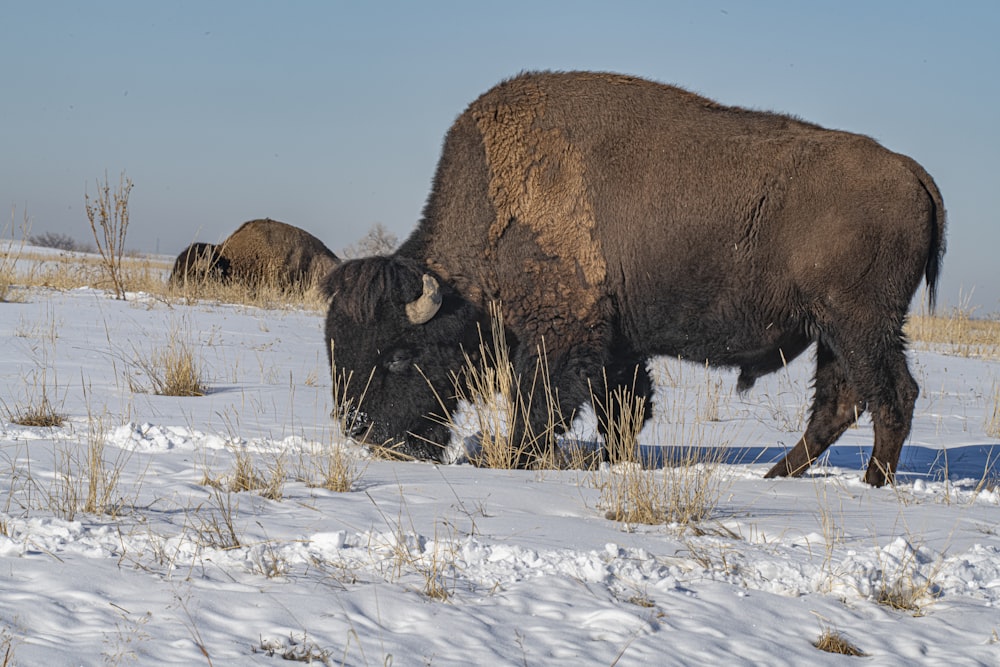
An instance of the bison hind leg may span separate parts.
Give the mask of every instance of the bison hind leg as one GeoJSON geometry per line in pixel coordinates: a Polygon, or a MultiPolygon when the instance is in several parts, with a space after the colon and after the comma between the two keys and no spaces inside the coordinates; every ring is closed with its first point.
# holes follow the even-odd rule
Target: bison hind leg
{"type": "Polygon", "coordinates": [[[849,426],[855,422],[864,410],[864,403],[848,378],[847,369],[827,344],[821,340],[817,347],[817,363],[812,411],[805,433],[790,451],[766,473],[765,478],[801,476],[812,464],[849,426]]]}
{"type": "Polygon", "coordinates": [[[880,487],[893,480],[903,445],[910,432],[914,407],[919,391],[918,386],[907,366],[905,355],[900,349],[891,353],[890,367],[879,396],[871,406],[872,418],[874,429],[874,446],[864,480],[870,485],[880,487]]]}

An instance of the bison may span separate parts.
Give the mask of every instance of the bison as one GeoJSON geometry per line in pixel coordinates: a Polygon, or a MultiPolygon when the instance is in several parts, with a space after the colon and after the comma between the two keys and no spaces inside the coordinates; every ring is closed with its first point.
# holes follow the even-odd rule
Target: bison
{"type": "Polygon", "coordinates": [[[227,278],[229,271],[229,261],[221,256],[218,245],[200,242],[196,242],[191,244],[180,253],[176,259],[169,278],[169,283],[175,285],[202,284],[206,282],[221,282],[227,278]]]}
{"type": "Polygon", "coordinates": [[[316,287],[329,271],[339,264],[339,259],[324,243],[311,234],[297,227],[267,218],[245,222],[220,244],[220,252],[229,264],[228,276],[231,281],[251,287],[270,286],[286,289],[295,286],[306,290],[316,287]]]}
{"type": "MultiPolygon", "coordinates": [[[[332,297],[324,328],[332,368],[358,379],[341,394],[335,409],[352,416],[351,434],[369,443],[389,443],[414,457],[437,459],[450,434],[439,416],[457,405],[453,383],[490,323],[490,304],[500,304],[513,365],[529,393],[536,363],[544,353],[558,414],[570,415],[593,395],[614,397],[618,388],[633,389],[649,407],[654,388],[644,363],[652,356],[669,355],[739,370],[738,387],[742,392],[816,343],[813,405],[804,436],[766,476],[799,476],[867,409],[872,416],[875,443],[864,480],[879,487],[893,478],[919,389],[907,366],[903,328],[908,307],[921,281],[926,281],[931,307],[944,251],[945,211],[939,190],[926,171],[911,158],[889,151],[867,136],[827,129],[786,115],[723,105],[680,88],[614,73],[536,72],[509,78],[473,101],[449,129],[419,225],[393,255],[347,261],[328,275],[323,289],[332,297]]],[[[595,407],[602,437],[624,408],[611,400],[595,407]]],[[[544,400],[532,400],[526,426],[540,432],[550,417],[544,400]]]]}

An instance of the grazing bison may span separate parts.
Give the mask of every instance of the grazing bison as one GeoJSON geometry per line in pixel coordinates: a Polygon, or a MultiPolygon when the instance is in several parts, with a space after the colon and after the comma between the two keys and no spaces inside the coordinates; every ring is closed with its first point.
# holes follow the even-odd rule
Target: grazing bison
{"type": "Polygon", "coordinates": [[[207,243],[196,242],[191,244],[180,253],[175,261],[169,279],[169,283],[175,285],[200,284],[223,281],[228,276],[229,268],[229,262],[219,253],[219,246],[207,243]]]}
{"type": "Polygon", "coordinates": [[[254,288],[263,285],[282,288],[297,287],[307,290],[318,285],[325,275],[339,263],[337,256],[315,236],[301,229],[285,223],[269,219],[259,219],[246,222],[219,245],[220,253],[229,263],[228,276],[230,280],[254,288]]]}
{"type": "MultiPolygon", "coordinates": [[[[528,393],[542,348],[561,415],[570,415],[592,395],[613,397],[617,388],[633,388],[648,404],[654,390],[644,361],[659,354],[740,369],[738,388],[744,391],[816,342],[815,394],[806,433],[767,476],[800,475],[866,408],[872,414],[875,444],[865,479],[876,487],[891,479],[909,429],[918,388],[906,365],[903,325],[909,303],[923,278],[933,296],[944,249],[945,210],[932,177],[912,159],[889,151],[868,137],[826,129],[785,115],[728,107],[675,87],[611,73],[526,73],[499,84],[472,103],[450,127],[420,224],[394,255],[345,262],[328,276],[324,289],[332,296],[324,331],[337,369],[355,377],[340,405],[354,420],[353,435],[375,444],[388,442],[417,457],[434,458],[449,436],[438,415],[457,404],[451,383],[489,325],[489,303],[500,303],[512,361],[528,393]]],[[[532,400],[527,426],[540,433],[548,418],[545,400],[532,400]]],[[[611,402],[596,406],[602,436],[624,408],[611,402]]]]}

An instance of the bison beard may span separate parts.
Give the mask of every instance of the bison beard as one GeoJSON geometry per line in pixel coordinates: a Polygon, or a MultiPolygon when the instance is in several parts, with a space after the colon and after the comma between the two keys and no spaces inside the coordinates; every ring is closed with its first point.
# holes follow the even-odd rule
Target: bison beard
{"type": "MultiPolygon", "coordinates": [[[[526,73],[497,85],[470,105],[449,130],[420,225],[393,256],[348,261],[329,274],[324,287],[331,300],[325,332],[334,372],[348,372],[354,379],[343,406],[361,419],[355,434],[374,444],[387,443],[416,458],[438,458],[449,434],[440,416],[456,406],[453,382],[489,325],[489,303],[500,303],[516,373],[530,378],[543,348],[559,413],[570,415],[593,394],[612,397],[619,388],[633,389],[649,403],[654,391],[644,363],[655,354],[738,368],[741,391],[815,344],[817,364],[812,412],[804,436],[768,476],[801,475],[865,409],[871,411],[875,442],[865,481],[878,486],[892,478],[909,429],[918,388],[907,367],[902,329],[908,306],[922,278],[928,283],[931,306],[944,248],[944,206],[933,180],[917,163],[860,135],[828,130],[784,115],[727,107],[674,87],[612,73],[526,73]]],[[[540,433],[549,417],[544,400],[534,399],[526,427],[540,433]]],[[[621,416],[622,405],[595,405],[600,430],[621,416]]]]}

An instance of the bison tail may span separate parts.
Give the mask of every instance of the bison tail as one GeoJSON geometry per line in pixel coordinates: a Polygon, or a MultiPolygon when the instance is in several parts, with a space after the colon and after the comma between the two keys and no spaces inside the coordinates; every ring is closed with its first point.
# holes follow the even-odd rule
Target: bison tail
{"type": "Polygon", "coordinates": [[[927,262],[925,268],[925,279],[928,290],[928,301],[929,309],[933,314],[936,304],[936,295],[938,278],[946,247],[945,235],[946,219],[946,213],[942,198],[935,184],[931,181],[924,184],[934,203],[934,221],[932,226],[931,241],[927,262]]]}
{"type": "Polygon", "coordinates": [[[932,177],[916,161],[910,160],[910,167],[927,193],[932,203],[932,217],[930,243],[924,273],[928,296],[928,306],[931,313],[935,311],[937,285],[946,245],[945,239],[946,213],[942,196],[932,177]]]}

